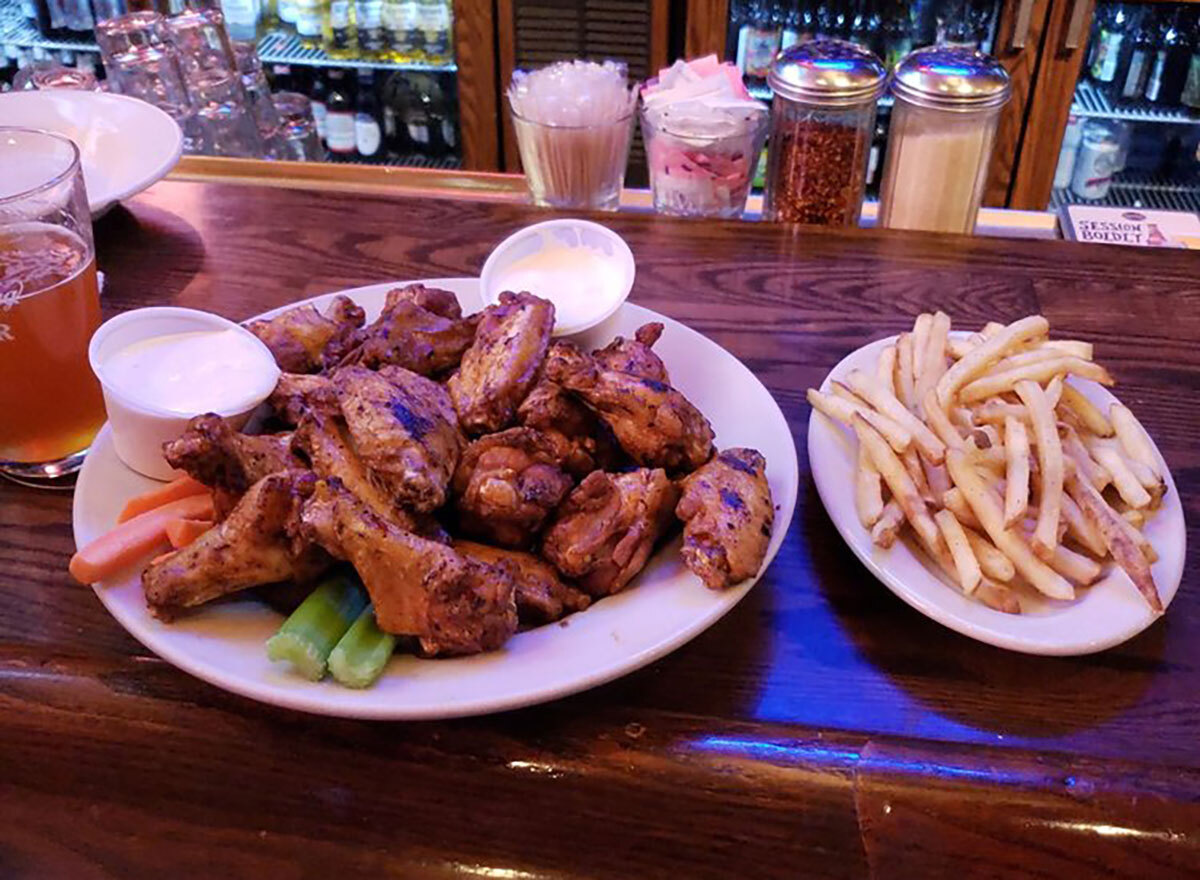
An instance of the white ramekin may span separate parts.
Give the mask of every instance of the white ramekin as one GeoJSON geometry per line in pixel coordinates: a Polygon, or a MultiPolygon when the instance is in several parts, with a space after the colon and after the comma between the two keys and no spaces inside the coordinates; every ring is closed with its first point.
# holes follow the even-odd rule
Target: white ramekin
{"type": "Polygon", "coordinates": [[[129,311],[113,317],[100,326],[91,338],[88,352],[91,369],[100,381],[116,454],[127,466],[141,474],[159,480],[168,480],[180,475],[163,459],[163,444],[178,437],[192,417],[201,413],[181,413],[164,410],[137,398],[137,390],[112,386],[106,379],[104,365],[109,357],[128,346],[145,339],[169,334],[210,330],[235,330],[252,340],[264,356],[261,377],[251,386],[231,392],[229,405],[215,412],[229,420],[235,428],[240,428],[275,387],[281,373],[269,349],[244,327],[212,313],[178,307],[152,307],[129,311]]]}

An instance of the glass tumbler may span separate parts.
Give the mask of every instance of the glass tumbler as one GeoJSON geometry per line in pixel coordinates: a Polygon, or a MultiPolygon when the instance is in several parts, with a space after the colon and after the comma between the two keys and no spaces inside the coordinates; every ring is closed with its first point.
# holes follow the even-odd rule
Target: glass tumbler
{"type": "Polygon", "coordinates": [[[632,133],[633,113],[612,122],[588,126],[557,126],[535,122],[512,112],[512,119],[524,172],[535,204],[547,207],[614,211],[618,209],[632,133]]]}
{"type": "Polygon", "coordinates": [[[48,132],[0,126],[0,229],[0,473],[43,486],[78,469],[105,416],[100,388],[88,365],[87,351],[90,337],[101,321],[91,220],[81,171],[79,151],[68,138],[48,132]]]}
{"type": "Polygon", "coordinates": [[[192,102],[201,131],[202,145],[201,151],[206,155],[247,158],[262,158],[263,144],[253,115],[247,103],[240,75],[235,72],[211,70],[196,75],[189,83],[192,102]]]}
{"type": "Polygon", "coordinates": [[[278,158],[294,161],[324,161],[326,157],[317,132],[310,100],[304,95],[293,92],[278,92],[272,96],[274,105],[282,121],[277,133],[280,146],[278,158]]]}

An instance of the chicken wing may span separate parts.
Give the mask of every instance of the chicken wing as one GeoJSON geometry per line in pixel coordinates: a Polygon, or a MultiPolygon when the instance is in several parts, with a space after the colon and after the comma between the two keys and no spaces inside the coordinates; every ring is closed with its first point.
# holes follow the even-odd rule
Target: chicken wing
{"type": "Polygon", "coordinates": [[[375,516],[334,480],[320,482],[302,512],[303,531],[338,557],[346,559],[354,566],[370,595],[380,628],[390,633],[417,637],[426,654],[472,654],[499,648],[517,629],[514,581],[506,569],[463,556],[450,547],[418,537],[375,516]]]}
{"type": "Polygon", "coordinates": [[[223,417],[213,414],[192,417],[181,436],[163,445],[164,457],[172,467],[183,471],[207,486],[240,494],[267,475],[289,469],[302,468],[302,463],[291,451],[291,434],[248,435],[233,430],[223,417]]]}
{"type": "Polygon", "coordinates": [[[713,431],[707,419],[686,397],[665,382],[601,367],[593,360],[585,356],[576,360],[556,360],[547,364],[546,377],[577,395],[611,427],[619,444],[640,466],[665,468],[673,474],[691,472],[712,457],[713,431]]]}
{"type": "Polygon", "coordinates": [[[514,550],[502,549],[469,541],[454,541],[454,549],[464,556],[505,569],[514,580],[518,614],[520,621],[537,625],[554,621],[567,614],[587,608],[591,600],[587,594],[564,582],[552,566],[530,553],[514,550]]]}
{"type": "Polygon", "coordinates": [[[613,474],[597,471],[588,476],[565,500],[543,538],[542,555],[564,575],[575,579],[586,592],[597,597],[617,593],[644,567],[656,542],[671,526],[679,491],[662,469],[641,469],[627,473],[613,474]]]}
{"type": "Polygon", "coordinates": [[[273,318],[250,322],[246,327],[262,340],[272,352],[281,370],[292,373],[308,373],[316,371],[340,359],[344,352],[344,347],[353,339],[355,330],[364,324],[365,312],[346,296],[338,296],[334,300],[327,314],[322,316],[313,305],[303,305],[288,310],[273,318]]]}
{"type": "Polygon", "coordinates": [[[453,478],[456,511],[459,526],[463,532],[506,547],[523,548],[531,545],[548,514],[555,509],[574,483],[559,467],[561,449],[550,439],[533,428],[517,427],[477,439],[467,446],[453,478]]]}
{"type": "Polygon", "coordinates": [[[180,611],[250,587],[288,580],[306,581],[315,578],[331,564],[328,555],[320,549],[291,538],[298,523],[299,508],[304,494],[312,488],[313,477],[309,472],[293,470],[271,474],[256,482],[245,494],[226,519],[185,547],[155,561],[142,574],[142,584],[149,608],[158,616],[168,620],[180,611]]]}
{"type": "Polygon", "coordinates": [[[338,368],[331,376],[351,439],[358,456],[370,472],[371,480],[397,502],[419,512],[434,511],[445,503],[449,484],[465,444],[448,392],[440,385],[403,368],[388,366],[377,372],[358,366],[338,368]]]}
{"type": "Polygon", "coordinates": [[[664,324],[657,322],[645,324],[638,328],[632,340],[619,336],[603,348],[592,353],[597,364],[603,369],[614,370],[669,384],[670,378],[664,363],[651,348],[663,334],[664,324]]]}
{"type": "Polygon", "coordinates": [[[458,366],[464,353],[474,340],[478,316],[463,318],[457,299],[452,292],[417,284],[389,291],[384,307],[378,319],[358,334],[357,344],[346,355],[344,362],[375,368],[387,365],[399,366],[425,376],[432,376],[446,372],[458,366]]]}
{"type": "Polygon", "coordinates": [[[682,481],[682,495],[676,509],[676,515],[685,522],[682,557],[687,567],[711,589],[723,589],[739,583],[758,573],[767,552],[774,516],[773,502],[765,473],[766,461],[757,450],[745,448],[732,448],[721,452],[713,459],[682,481]]]}
{"type": "Polygon", "coordinates": [[[290,373],[284,372],[281,376],[267,401],[280,421],[291,426],[298,425],[306,413],[312,410],[336,414],[339,410],[336,392],[332,383],[326,376],[290,373]]]}
{"type": "Polygon", "coordinates": [[[499,431],[513,423],[519,406],[534,384],[546,354],[554,324],[554,306],[549,302],[527,293],[503,292],[498,304],[488,307],[483,313],[473,343],[463,356],[460,368],[449,380],[448,387],[461,424],[468,433],[477,435],[499,431]]]}

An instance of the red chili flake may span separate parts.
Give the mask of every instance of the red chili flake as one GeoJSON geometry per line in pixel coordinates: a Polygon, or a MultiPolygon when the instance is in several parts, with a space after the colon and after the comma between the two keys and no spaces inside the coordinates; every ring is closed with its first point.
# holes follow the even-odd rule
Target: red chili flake
{"type": "Polygon", "coordinates": [[[772,131],[772,142],[769,147],[774,174],[771,178],[774,218],[786,222],[836,226],[851,225],[857,222],[865,187],[865,167],[866,133],[854,127],[810,120],[799,120],[784,123],[772,131]]]}

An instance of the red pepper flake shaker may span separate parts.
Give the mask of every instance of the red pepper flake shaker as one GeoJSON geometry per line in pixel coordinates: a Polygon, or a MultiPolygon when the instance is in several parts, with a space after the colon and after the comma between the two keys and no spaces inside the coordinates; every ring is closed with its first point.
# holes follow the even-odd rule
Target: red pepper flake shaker
{"type": "Polygon", "coordinates": [[[842,40],[820,39],[790,47],[775,58],[767,77],[774,94],[769,140],[764,215],[767,220],[834,226],[856,226],[864,195],[868,155],[873,134],[877,102],[886,85],[886,70],[881,60],[862,46],[842,40]]]}

